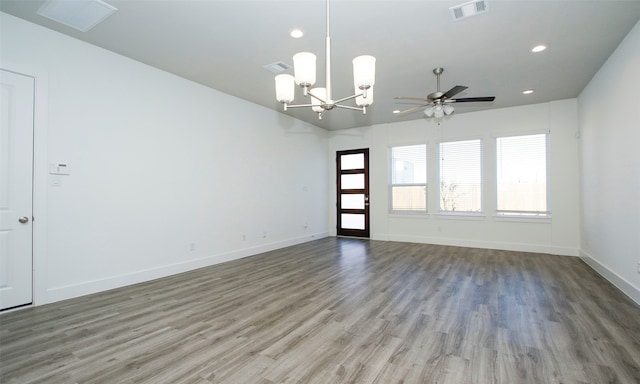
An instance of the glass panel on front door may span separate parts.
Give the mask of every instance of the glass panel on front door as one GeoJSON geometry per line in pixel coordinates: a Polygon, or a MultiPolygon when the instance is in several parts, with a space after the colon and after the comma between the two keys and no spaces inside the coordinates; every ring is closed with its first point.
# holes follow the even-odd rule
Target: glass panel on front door
{"type": "Polygon", "coordinates": [[[369,237],[370,232],[369,227],[369,179],[368,175],[369,167],[369,149],[356,149],[358,150],[338,151],[337,155],[337,235],[344,236],[369,237]]]}
{"type": "Polygon", "coordinates": [[[363,214],[343,214],[341,220],[343,229],[352,229],[365,230],[365,219],[363,214]]]}
{"type": "Polygon", "coordinates": [[[364,194],[341,194],[341,209],[364,209],[366,201],[364,194]]]}
{"type": "Polygon", "coordinates": [[[364,174],[342,174],[341,177],[341,183],[342,189],[364,189],[365,185],[365,180],[364,174]]]}
{"type": "Polygon", "coordinates": [[[340,170],[364,169],[364,154],[360,153],[356,153],[358,154],[353,154],[343,155],[341,159],[341,165],[340,170]]]}

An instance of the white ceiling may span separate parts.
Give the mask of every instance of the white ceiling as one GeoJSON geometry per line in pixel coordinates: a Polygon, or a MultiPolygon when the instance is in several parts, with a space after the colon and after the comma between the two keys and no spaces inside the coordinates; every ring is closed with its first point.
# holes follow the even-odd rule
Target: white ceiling
{"type": "MultiPolygon", "coordinates": [[[[425,97],[436,89],[436,79],[432,72],[434,67],[445,67],[441,87],[445,91],[457,84],[470,87],[456,97],[496,96],[495,102],[455,104],[456,113],[460,113],[551,101],[577,97],[608,57],[640,18],[640,0],[571,1],[567,0],[487,0],[488,12],[454,22],[448,8],[467,1],[374,1],[333,0],[331,4],[332,73],[334,100],[352,94],[352,59],[362,53],[377,57],[375,101],[366,114],[342,109],[325,112],[321,121],[310,109],[291,109],[284,113],[326,129],[333,130],[416,119],[427,120],[421,112],[399,116],[392,113],[393,109],[405,109],[411,105],[396,103],[395,96],[425,97]],[[550,48],[539,54],[529,53],[530,48],[539,43],[547,44],[550,48]],[[533,95],[522,95],[522,89],[536,89],[533,95]]],[[[35,14],[43,0],[0,1],[0,10],[251,102],[279,111],[283,108],[275,99],[273,74],[262,67],[280,60],[292,65],[292,56],[299,51],[311,51],[318,56],[318,86],[324,85],[325,2],[321,0],[276,1],[162,0],[105,0],[120,10],[90,31],[82,33],[35,14]],[[295,26],[306,32],[303,38],[295,40],[288,34],[295,26]]],[[[297,90],[296,103],[308,103],[297,90]]],[[[602,95],[605,99],[616,95],[602,95]]]]}

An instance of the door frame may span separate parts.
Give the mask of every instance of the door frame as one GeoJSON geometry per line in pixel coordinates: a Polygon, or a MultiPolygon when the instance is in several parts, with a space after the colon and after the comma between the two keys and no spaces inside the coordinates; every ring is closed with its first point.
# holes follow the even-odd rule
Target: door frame
{"type": "Polygon", "coordinates": [[[48,72],[46,68],[32,66],[14,62],[4,59],[0,59],[0,68],[22,75],[34,78],[35,82],[34,95],[33,130],[32,211],[33,220],[32,225],[32,304],[17,308],[17,310],[48,303],[46,281],[47,215],[48,161],[47,150],[48,92],[48,85],[49,81],[48,72]]]}
{"type": "Polygon", "coordinates": [[[7,135],[8,141],[4,143],[2,150],[7,150],[6,156],[9,163],[2,181],[7,183],[8,203],[2,213],[2,229],[6,234],[5,241],[7,254],[3,254],[3,259],[6,258],[6,283],[3,281],[0,311],[7,311],[32,305],[33,301],[33,197],[34,117],[35,78],[30,76],[0,67],[4,97],[6,92],[7,99],[3,101],[3,109],[7,108],[9,116],[3,122],[3,135],[7,135]]]}
{"type": "Polygon", "coordinates": [[[370,237],[370,205],[369,160],[369,148],[336,151],[336,232],[337,236],[346,236],[368,238],[370,237]],[[365,222],[365,230],[353,229],[341,229],[341,213],[349,213],[364,214],[365,222]],[[364,193],[365,197],[364,209],[341,209],[341,193],[351,194],[360,194],[364,193]],[[364,189],[348,190],[342,190],[341,185],[341,174],[364,174],[364,189]],[[340,159],[342,155],[359,154],[364,154],[364,168],[360,169],[341,171],[341,164],[340,159]]]}

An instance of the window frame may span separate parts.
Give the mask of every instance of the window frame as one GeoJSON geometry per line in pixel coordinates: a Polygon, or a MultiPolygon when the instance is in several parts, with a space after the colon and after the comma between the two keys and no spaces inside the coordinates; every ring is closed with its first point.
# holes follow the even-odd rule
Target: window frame
{"type": "Polygon", "coordinates": [[[438,186],[436,187],[437,191],[437,215],[441,217],[451,218],[480,219],[484,218],[486,215],[484,207],[485,189],[485,177],[484,173],[486,144],[485,146],[485,138],[481,136],[470,136],[472,137],[450,138],[437,142],[437,180],[438,186]],[[442,144],[451,143],[464,142],[467,141],[478,141],[480,145],[479,163],[480,181],[480,194],[479,198],[480,206],[480,211],[449,211],[441,209],[442,187],[441,189],[442,177],[442,144]]]}
{"type": "Polygon", "coordinates": [[[550,131],[536,131],[532,132],[508,133],[494,136],[494,143],[495,151],[494,155],[495,167],[495,209],[494,216],[497,220],[510,221],[533,221],[537,222],[550,220],[552,216],[551,181],[551,136],[550,131]],[[546,175],[545,185],[546,211],[520,211],[498,210],[499,203],[498,152],[498,139],[505,138],[527,136],[536,136],[539,135],[545,135],[545,177],[546,175]]]}
{"type": "Polygon", "coordinates": [[[390,214],[407,215],[428,215],[429,211],[429,198],[428,188],[429,182],[428,173],[428,164],[429,160],[428,158],[429,148],[428,143],[424,142],[419,143],[401,144],[390,146],[388,148],[388,211],[390,214]],[[394,148],[411,147],[416,146],[424,146],[425,176],[425,183],[393,183],[394,177],[394,171],[395,167],[393,153],[394,148]],[[406,187],[409,186],[424,187],[425,206],[424,210],[400,210],[394,209],[393,202],[393,187],[406,187]]]}

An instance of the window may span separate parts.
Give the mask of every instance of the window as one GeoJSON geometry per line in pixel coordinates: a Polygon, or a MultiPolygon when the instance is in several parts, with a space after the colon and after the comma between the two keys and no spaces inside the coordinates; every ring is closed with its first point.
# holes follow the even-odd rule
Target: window
{"type": "Polygon", "coordinates": [[[441,213],[482,213],[482,143],[480,139],[439,143],[440,165],[440,176],[439,209],[441,213]]]}
{"type": "Polygon", "coordinates": [[[427,151],[426,144],[418,145],[394,147],[391,148],[390,175],[390,210],[393,212],[427,212],[427,151]]]}
{"type": "Polygon", "coordinates": [[[548,170],[548,133],[522,136],[496,138],[497,164],[497,215],[511,215],[528,217],[549,216],[549,211],[547,202],[548,170]]]}

